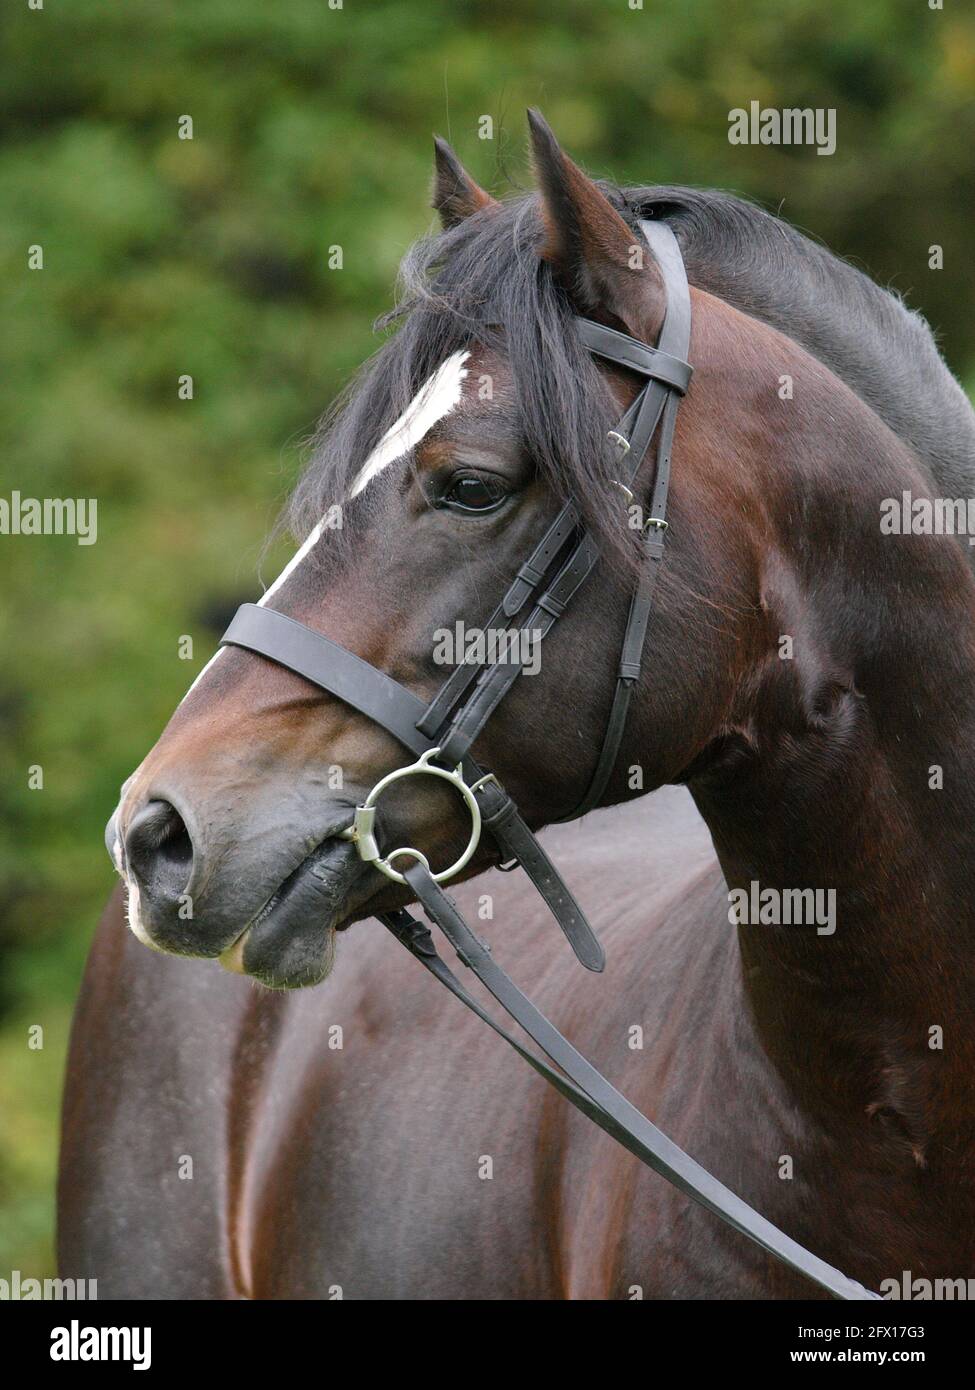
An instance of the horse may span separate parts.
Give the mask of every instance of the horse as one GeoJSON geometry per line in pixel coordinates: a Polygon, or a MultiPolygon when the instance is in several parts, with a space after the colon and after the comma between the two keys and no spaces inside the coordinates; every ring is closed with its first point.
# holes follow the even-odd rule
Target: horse
{"type": "MultiPolygon", "coordinates": [[[[444,677],[436,645],[462,614],[485,619],[558,506],[571,498],[600,555],[592,576],[475,740],[478,763],[497,774],[566,874],[606,947],[607,970],[587,974],[486,836],[450,891],[545,1011],[665,1133],[790,1236],[871,1289],[974,1274],[975,1134],[972,936],[975,900],[967,858],[975,799],[975,578],[965,537],[884,524],[890,499],[970,495],[975,474],[975,416],[920,317],[857,270],[767,213],[731,195],[671,186],[619,187],[585,175],[536,111],[529,119],[538,190],[496,201],[438,141],[433,200],[442,228],[408,252],[391,336],[326,420],[288,515],[304,545],[265,600],[428,701],[444,677]],[[620,749],[595,814],[563,825],[590,783],[614,688],[619,638],[645,554],[605,434],[642,385],[628,368],[594,360],[573,330],[574,315],[653,344],[667,312],[662,270],[638,231],[646,218],[664,220],[677,240],[691,287],[693,377],[677,419],[666,552],[620,749]]],[[[371,919],[400,912],[415,895],[363,858],[347,834],[353,810],[404,757],[388,730],[273,660],[227,645],[202,673],[123,792],[108,834],[123,879],[97,928],[68,1051],[59,1184],[59,1260],[64,1276],[97,1278],[100,1296],[223,1299],[774,1299],[814,1297],[809,1282],[662,1180],[538,1080],[473,1014],[463,1013],[371,919]]],[[[468,833],[452,787],[411,777],[390,788],[380,821],[384,844],[421,845],[425,863],[455,860],[468,833]]],[[[645,462],[629,501],[648,492],[645,462]]]]}

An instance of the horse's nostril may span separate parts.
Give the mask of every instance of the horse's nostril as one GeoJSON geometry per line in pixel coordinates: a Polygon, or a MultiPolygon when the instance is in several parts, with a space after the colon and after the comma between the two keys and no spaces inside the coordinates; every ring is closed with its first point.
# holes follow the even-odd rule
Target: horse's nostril
{"type": "Polygon", "coordinates": [[[193,859],[193,845],[185,824],[176,809],[167,801],[155,800],[147,803],[134,817],[127,832],[125,846],[126,865],[144,891],[153,899],[175,899],[184,893],[190,877],[193,859]]]}
{"type": "Polygon", "coordinates": [[[173,818],[157,851],[168,863],[175,866],[188,865],[192,862],[193,850],[189,835],[181,818],[174,811],[173,818]]]}

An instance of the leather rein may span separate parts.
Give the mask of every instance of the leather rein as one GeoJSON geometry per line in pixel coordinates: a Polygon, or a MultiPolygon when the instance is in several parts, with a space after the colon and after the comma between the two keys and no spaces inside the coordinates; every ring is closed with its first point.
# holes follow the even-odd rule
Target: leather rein
{"type": "MultiPolygon", "coordinates": [[[[572,893],[495,775],[480,768],[469,753],[483,727],[522,671],[517,658],[481,665],[458,664],[430,704],[338,644],[283,614],[245,603],[232,620],[221,643],[253,651],[297,673],[381,725],[418,759],[386,776],[372,790],[343,837],[354,841],[361,857],[392,880],[407,885],[458,956],[555,1066],[529,1050],[477,1002],[438,954],[429,928],[405,909],[378,915],[381,922],[439,982],[501,1037],[575,1107],[649,1167],[757,1245],[841,1300],[860,1300],[880,1297],[801,1246],[723,1185],[639,1112],[579,1053],[500,968],[439,885],[467,865],[485,828],[496,841],[503,869],[525,869],[584,967],[599,972],[605,964],[603,949],[572,893]],[[377,800],[390,783],[411,775],[433,775],[453,785],[471,814],[472,832],[464,853],[450,868],[434,874],[421,851],[405,847],[382,856],[374,832],[377,800]]],[[[610,715],[590,784],[580,803],[563,820],[576,819],[599,804],[619,753],[632,692],[639,680],[654,589],[663,557],[672,446],[678,405],[689,384],[690,297],[684,265],[675,236],[665,221],[641,221],[640,227],[660,269],[667,291],[667,309],[656,348],[582,317],[574,324],[588,351],[646,377],[646,383],[608,438],[618,454],[617,485],[630,502],[644,456],[656,435],[656,459],[650,515],[642,530],[646,561],[629,605],[610,715]]],[[[527,615],[507,652],[524,652],[550,632],[598,561],[598,552],[572,500],[566,502],[514,577],[487,626],[505,626],[527,609],[527,615]]]]}

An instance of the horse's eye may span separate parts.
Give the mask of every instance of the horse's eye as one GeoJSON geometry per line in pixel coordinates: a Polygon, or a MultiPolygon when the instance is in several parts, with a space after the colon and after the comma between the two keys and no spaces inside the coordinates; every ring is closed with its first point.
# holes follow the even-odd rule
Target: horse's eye
{"type": "Polygon", "coordinates": [[[483,513],[495,510],[507,499],[508,492],[504,484],[496,477],[462,476],[454,479],[442,495],[440,504],[454,510],[466,513],[483,513]]]}

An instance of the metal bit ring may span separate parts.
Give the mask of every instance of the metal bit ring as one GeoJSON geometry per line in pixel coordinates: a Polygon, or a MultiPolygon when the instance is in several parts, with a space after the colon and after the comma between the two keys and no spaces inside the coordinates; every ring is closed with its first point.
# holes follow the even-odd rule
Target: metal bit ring
{"type": "Polygon", "coordinates": [[[384,857],[380,852],[374,833],[376,806],[379,796],[393,783],[406,777],[424,773],[448,782],[461,794],[472,817],[472,832],[465,850],[452,866],[432,876],[435,882],[441,883],[456,875],[467,865],[476,850],[481,834],[481,814],[474,792],[464,781],[461,763],[453,771],[434,765],[430,761],[440,753],[439,747],[424,752],[414,764],[390,772],[375,785],[362,805],[356,808],[353,824],[340,837],[354,842],[362,859],[371,864],[387,877],[396,882],[406,884],[406,877],[391,866],[391,860],[408,853],[429,868],[428,860],[419,850],[405,846],[394,850],[384,857]]]}

